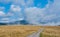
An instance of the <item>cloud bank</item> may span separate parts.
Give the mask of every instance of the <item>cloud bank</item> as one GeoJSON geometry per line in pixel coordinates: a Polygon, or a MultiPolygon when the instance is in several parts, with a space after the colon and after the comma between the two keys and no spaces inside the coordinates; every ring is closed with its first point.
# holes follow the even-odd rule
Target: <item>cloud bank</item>
{"type": "MultiPolygon", "coordinates": [[[[7,15],[4,17],[5,19],[8,18],[9,20],[8,21],[10,21],[11,18],[14,22],[15,20],[20,20],[20,19],[27,20],[30,24],[34,24],[34,25],[43,25],[43,26],[50,25],[50,26],[54,26],[54,25],[56,26],[56,25],[60,25],[60,4],[59,4],[60,3],[60,0],[52,0],[52,1],[51,0],[45,0],[49,2],[45,5],[45,7],[42,8],[40,8],[40,6],[39,5],[42,4],[42,3],[37,4],[38,6],[34,6],[35,3],[34,0],[4,0],[4,3],[7,4],[11,3],[11,5],[10,8],[7,14],[6,14],[3,11],[4,9],[1,8],[2,10],[0,11],[0,16],[2,16],[3,17],[2,15],[7,15]],[[52,2],[52,1],[54,1],[52,2]],[[16,19],[14,20],[14,19],[16,19]],[[38,7],[39,6],[39,7],[38,7]]],[[[0,2],[3,2],[2,0],[0,0],[0,2]]],[[[38,1],[38,0],[37,0],[38,1]]],[[[44,3],[44,2],[43,2],[44,3]]],[[[4,20],[3,21],[4,21],[4,20]]]]}

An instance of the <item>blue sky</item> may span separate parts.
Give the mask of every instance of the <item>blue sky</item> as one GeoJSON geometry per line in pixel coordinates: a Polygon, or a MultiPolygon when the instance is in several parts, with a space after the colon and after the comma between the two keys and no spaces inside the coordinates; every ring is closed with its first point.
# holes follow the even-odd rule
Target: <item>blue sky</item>
{"type": "Polygon", "coordinates": [[[60,13],[59,8],[60,10],[59,6],[60,8],[60,3],[59,5],[60,1],[58,0],[59,1],[55,0],[0,0],[0,22],[10,22],[20,20],[24,20],[24,19],[28,21],[29,21],[29,23],[37,24],[41,24],[48,25],[46,24],[53,25],[51,24],[55,25],[56,23],[56,25],[59,24],[60,24],[60,13]],[[3,2],[4,2],[4,3],[3,4],[3,2]]]}
{"type": "MultiPolygon", "coordinates": [[[[45,4],[48,4],[48,0],[33,0],[34,4],[34,6],[41,8],[43,8],[47,5],[45,4]],[[39,3],[39,7],[38,5],[39,3]]],[[[12,2],[6,3],[2,3],[5,1],[1,1],[3,2],[0,2],[0,7],[5,7],[4,13],[5,11],[5,13],[9,11],[11,4],[14,4],[12,2]]],[[[53,0],[51,0],[49,1],[53,2],[53,0]]],[[[28,1],[26,0],[25,0],[26,2],[28,1]]],[[[7,1],[8,0],[6,0],[6,1],[7,1]]]]}

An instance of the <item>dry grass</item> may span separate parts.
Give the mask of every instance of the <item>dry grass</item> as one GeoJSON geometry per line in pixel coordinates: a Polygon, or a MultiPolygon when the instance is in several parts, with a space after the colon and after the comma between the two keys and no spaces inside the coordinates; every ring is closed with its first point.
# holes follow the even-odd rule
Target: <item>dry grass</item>
{"type": "Polygon", "coordinates": [[[41,29],[39,28],[44,28],[44,30],[41,34],[41,37],[60,37],[60,26],[44,26],[46,27],[38,26],[0,26],[0,37],[26,37],[28,35],[34,33],[32,32],[37,32],[37,30],[41,29]]]}
{"type": "Polygon", "coordinates": [[[41,37],[60,37],[60,26],[46,26],[45,25],[44,30],[41,34],[41,37]]]}
{"type": "Polygon", "coordinates": [[[40,26],[35,27],[37,26],[0,26],[0,37],[26,37],[28,35],[33,33],[34,32],[35,32],[40,29],[40,26]]]}

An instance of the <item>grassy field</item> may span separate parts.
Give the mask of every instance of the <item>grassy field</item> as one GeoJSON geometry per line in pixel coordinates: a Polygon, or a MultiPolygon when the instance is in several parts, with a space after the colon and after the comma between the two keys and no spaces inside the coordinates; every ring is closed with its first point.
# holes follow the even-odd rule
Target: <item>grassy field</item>
{"type": "Polygon", "coordinates": [[[40,29],[40,26],[35,27],[37,26],[0,26],[0,37],[26,37],[28,35],[33,33],[34,32],[35,32],[40,29]]]}
{"type": "Polygon", "coordinates": [[[44,30],[41,34],[41,37],[60,37],[60,27],[58,26],[44,26],[46,27],[38,26],[0,26],[0,37],[25,37],[30,34],[34,33],[32,32],[37,32],[39,29],[44,28],[44,30]]]}
{"type": "Polygon", "coordinates": [[[60,26],[46,26],[45,25],[44,30],[41,34],[41,37],[60,37],[60,26]]]}

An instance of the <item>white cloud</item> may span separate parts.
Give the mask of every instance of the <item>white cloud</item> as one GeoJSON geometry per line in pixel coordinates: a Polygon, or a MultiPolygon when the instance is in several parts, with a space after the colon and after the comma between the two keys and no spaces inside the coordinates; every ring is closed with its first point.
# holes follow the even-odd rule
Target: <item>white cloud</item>
{"type": "Polygon", "coordinates": [[[6,14],[2,11],[0,11],[0,16],[4,16],[6,14]]]}
{"type": "Polygon", "coordinates": [[[43,18],[43,21],[47,21],[49,22],[45,25],[52,25],[50,26],[56,25],[54,26],[59,25],[60,25],[60,18],[59,20],[60,16],[60,3],[59,5],[60,1],[60,0],[54,0],[54,3],[51,5],[50,6],[48,9],[47,11],[46,9],[46,14],[47,16],[43,18]],[[55,22],[56,20],[56,24],[55,22]],[[51,21],[51,22],[50,23],[50,21],[51,21]]]}
{"type": "MultiPolygon", "coordinates": [[[[31,23],[35,24],[39,24],[41,21],[46,22],[48,23],[45,25],[54,25],[55,24],[55,25],[60,23],[55,23],[54,22],[55,20],[54,19],[60,18],[59,15],[60,17],[59,13],[60,15],[60,7],[59,9],[60,5],[59,2],[60,4],[60,2],[56,0],[54,0],[54,3],[53,4],[49,3],[47,4],[45,8],[41,9],[36,7],[27,8],[25,9],[27,16],[27,20],[31,23]],[[39,23],[39,21],[40,21],[40,22],[39,23]],[[50,21],[51,21],[51,22],[50,23],[50,21]],[[52,23],[52,21],[53,21],[53,22],[52,23]]],[[[60,22],[60,21],[59,20],[59,22],[60,22]]]]}
{"type": "Polygon", "coordinates": [[[12,5],[11,6],[11,11],[16,12],[20,12],[21,10],[20,6],[12,5]]]}
{"type": "Polygon", "coordinates": [[[39,20],[43,20],[41,19],[45,16],[44,12],[45,13],[46,8],[41,9],[36,7],[32,7],[30,8],[26,8],[25,11],[27,12],[25,12],[27,16],[27,20],[31,23],[35,24],[39,24],[40,23],[39,20]]]}
{"type": "Polygon", "coordinates": [[[2,18],[1,20],[5,21],[9,20],[9,18],[2,18]]]}
{"type": "Polygon", "coordinates": [[[9,23],[10,21],[10,19],[8,18],[2,18],[1,20],[0,18],[0,22],[3,23],[9,23]]]}

